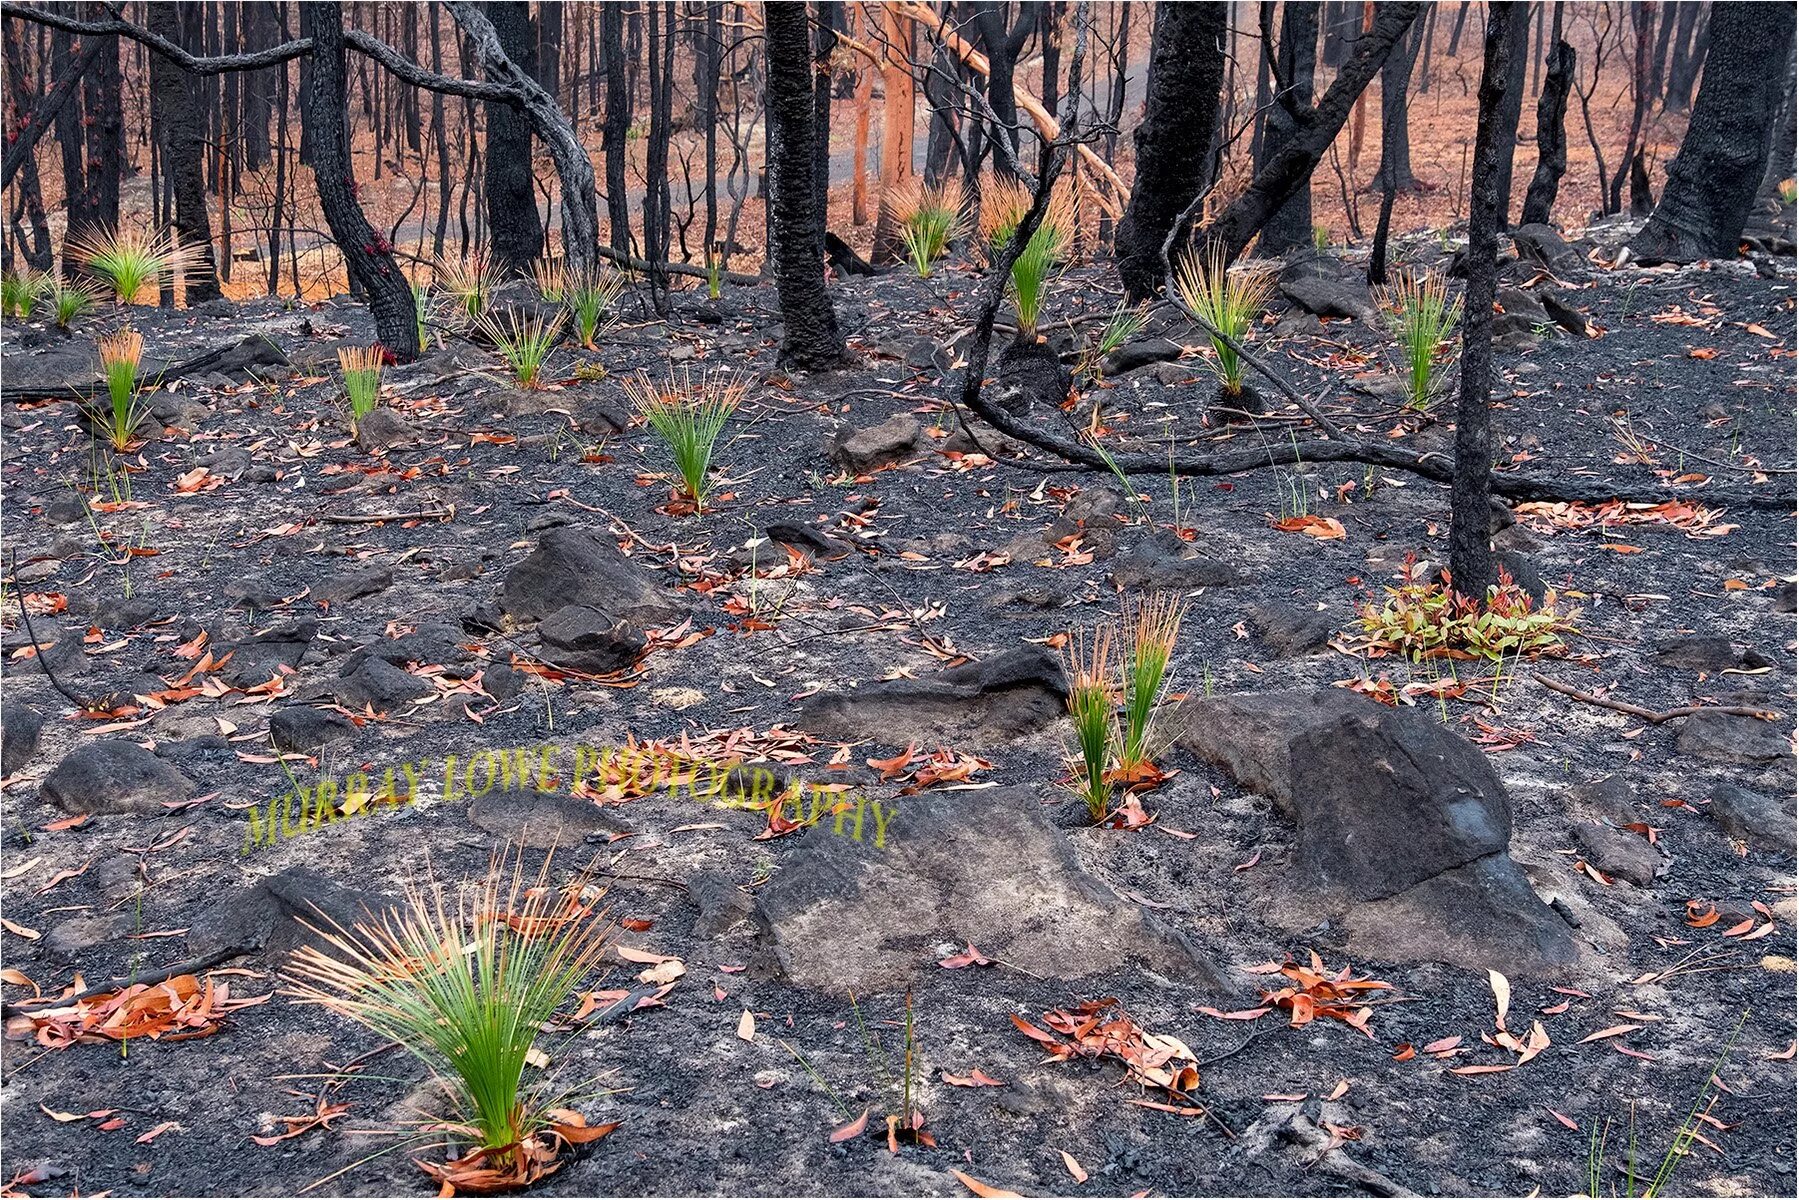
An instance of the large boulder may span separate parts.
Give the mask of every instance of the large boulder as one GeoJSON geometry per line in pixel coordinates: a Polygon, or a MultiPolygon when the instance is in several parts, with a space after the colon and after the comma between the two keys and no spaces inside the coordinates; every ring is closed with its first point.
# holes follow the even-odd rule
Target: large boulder
{"type": "Polygon", "coordinates": [[[922,430],[915,418],[901,412],[874,426],[859,429],[848,425],[841,426],[827,447],[833,460],[846,469],[861,473],[896,464],[911,458],[920,452],[922,430]]]}
{"type": "Polygon", "coordinates": [[[43,722],[42,716],[35,708],[16,700],[0,706],[0,776],[10,776],[23,767],[36,751],[43,722]]]}
{"type": "Polygon", "coordinates": [[[906,799],[877,826],[874,814],[863,812],[858,828],[826,818],[807,831],[771,881],[757,891],[755,918],[763,947],[758,968],[801,986],[836,994],[895,990],[938,970],[936,959],[971,944],[982,953],[1045,979],[1077,980],[1141,962],[1159,975],[1215,989],[1220,975],[1194,947],[1137,905],[1123,900],[1081,868],[1067,839],[1050,821],[1038,795],[1024,787],[974,793],[929,793],[906,799]]]}
{"type": "Polygon", "coordinates": [[[1549,974],[1575,961],[1578,952],[1562,919],[1538,898],[1508,852],[1512,805],[1501,781],[1478,748],[1414,710],[1394,710],[1341,688],[1219,696],[1189,701],[1181,744],[1230,773],[1245,789],[1267,796],[1297,826],[1296,890],[1341,917],[1354,954],[1390,961],[1436,961],[1527,976],[1549,974]]]}
{"type": "Polygon", "coordinates": [[[610,536],[581,527],[565,526],[546,531],[535,550],[507,573],[499,600],[502,610],[516,622],[535,622],[571,604],[595,607],[620,620],[655,622],[674,618],[683,611],[681,604],[620,552],[610,536]]]}
{"type": "Polygon", "coordinates": [[[1321,317],[1351,318],[1373,323],[1377,315],[1365,275],[1348,263],[1329,255],[1305,253],[1283,268],[1278,278],[1278,288],[1285,297],[1303,310],[1321,317]]]}
{"type": "Polygon", "coordinates": [[[42,781],[39,796],[70,814],[159,813],[191,796],[195,786],[180,771],[137,744],[119,737],[89,743],[72,752],[42,781]]]}
{"type": "Polygon", "coordinates": [[[869,738],[887,744],[944,741],[960,746],[1000,745],[1045,727],[1065,712],[1066,686],[1060,664],[1052,653],[1033,645],[1010,650],[988,659],[955,667],[925,678],[880,680],[849,689],[818,693],[803,701],[796,725],[822,737],[849,740],[869,738]]]}

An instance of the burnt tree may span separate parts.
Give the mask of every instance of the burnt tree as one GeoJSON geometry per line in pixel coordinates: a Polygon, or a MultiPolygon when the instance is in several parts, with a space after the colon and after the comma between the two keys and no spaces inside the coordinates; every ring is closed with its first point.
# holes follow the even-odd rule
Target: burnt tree
{"type": "Polygon", "coordinates": [[[1555,8],[1551,48],[1548,52],[1546,70],[1537,108],[1537,130],[1538,162],[1528,188],[1521,213],[1521,224],[1536,224],[1549,222],[1567,160],[1566,115],[1576,62],[1576,51],[1562,36],[1563,8],[1559,1],[1555,8]]]}
{"type": "Polygon", "coordinates": [[[1406,115],[1410,80],[1423,33],[1421,23],[1415,23],[1411,33],[1396,45],[1381,70],[1382,124],[1381,155],[1376,180],[1384,190],[1411,192],[1419,186],[1410,164],[1409,125],[1406,115]]]}
{"type": "MultiPolygon", "coordinates": [[[[221,297],[213,253],[207,206],[207,192],[202,167],[205,148],[204,122],[198,77],[161,54],[150,57],[150,92],[153,120],[160,135],[163,159],[174,193],[173,225],[185,248],[185,296],[190,305],[221,297]]],[[[149,4],[145,10],[147,30],[177,45],[186,46],[179,5],[149,4]]]]}
{"type": "Polygon", "coordinates": [[[1790,50],[1796,29],[1793,5],[1726,2],[1713,5],[1709,25],[1711,37],[1709,54],[1687,133],[1669,170],[1662,196],[1644,228],[1628,244],[1633,256],[1646,263],[1691,262],[1704,258],[1734,256],[1767,161],[1772,127],[1786,77],[1784,57],[1790,50]]]}
{"type": "MultiPolygon", "coordinates": [[[[526,114],[509,102],[489,100],[484,106],[487,151],[484,164],[485,194],[489,227],[489,247],[494,266],[506,276],[528,273],[531,263],[543,253],[545,234],[536,204],[532,129],[526,114]]],[[[529,0],[489,0],[483,7],[500,45],[510,59],[526,72],[537,73],[537,38],[532,26],[529,0]]]]}
{"type": "Polygon", "coordinates": [[[627,136],[631,120],[631,92],[627,85],[623,4],[600,5],[600,34],[605,50],[605,112],[603,135],[605,147],[607,192],[606,197],[609,216],[609,244],[615,252],[628,255],[633,250],[626,177],[627,136]]]}
{"type": "Polygon", "coordinates": [[[782,364],[809,369],[830,369],[843,362],[845,345],[826,284],[821,248],[824,241],[824,213],[818,208],[814,172],[815,144],[813,70],[806,5],[798,3],[767,5],[764,12],[767,59],[766,106],[767,110],[766,167],[770,182],[770,228],[774,235],[774,270],[784,328],[780,357],[782,364]]]}
{"type": "Polygon", "coordinates": [[[1222,3],[1174,3],[1162,0],[1156,4],[1144,119],[1135,132],[1137,170],[1129,201],[1115,237],[1119,273],[1129,300],[1139,301],[1155,295],[1164,281],[1163,246],[1170,230],[1202,186],[1207,164],[1209,136],[1217,117],[1228,33],[1229,6],[1222,3]]]}
{"type": "Polygon", "coordinates": [[[1503,230],[1510,227],[1514,166],[1520,120],[1526,83],[1530,34],[1527,5],[1526,13],[1508,24],[1508,35],[1513,40],[1506,48],[1507,77],[1505,81],[1498,112],[1494,118],[1499,124],[1498,159],[1496,183],[1498,198],[1498,227],[1503,230]]]}
{"type": "MultiPolygon", "coordinates": [[[[1264,137],[1252,159],[1258,172],[1294,137],[1301,115],[1313,105],[1320,7],[1316,0],[1291,0],[1283,6],[1278,53],[1273,59],[1273,103],[1268,107],[1264,137]]],[[[1261,230],[1260,253],[1275,256],[1293,248],[1309,245],[1314,231],[1309,179],[1268,220],[1261,230]]],[[[1272,44],[1272,3],[1261,5],[1264,46],[1272,44]]]]}
{"type": "Polygon", "coordinates": [[[1489,396],[1492,368],[1492,321],[1498,274],[1498,234],[1502,204],[1500,186],[1505,130],[1501,124],[1507,90],[1516,76],[1509,57],[1521,40],[1520,31],[1528,20],[1528,3],[1496,2],[1488,5],[1470,195],[1467,287],[1462,330],[1461,379],[1456,411],[1455,462],[1451,484],[1450,581],[1461,596],[1481,598],[1496,579],[1490,539],[1492,442],[1489,396]]]}

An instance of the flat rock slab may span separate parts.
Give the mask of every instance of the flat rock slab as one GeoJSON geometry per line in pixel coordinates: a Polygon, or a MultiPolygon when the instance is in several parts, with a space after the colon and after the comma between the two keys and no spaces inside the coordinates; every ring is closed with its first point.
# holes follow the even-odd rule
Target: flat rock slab
{"type": "Polygon", "coordinates": [[[1787,739],[1791,728],[1783,723],[1763,720],[1753,717],[1714,712],[1701,712],[1686,718],[1675,744],[1681,752],[1709,761],[1737,765],[1760,766],[1791,758],[1792,752],[1787,739]]]}
{"type": "Polygon", "coordinates": [[[621,553],[609,535],[583,528],[565,525],[545,532],[536,550],[509,571],[501,589],[500,608],[515,621],[535,622],[571,604],[598,608],[618,620],[657,621],[671,618],[683,611],[682,605],[621,553]]]}
{"type": "Polygon", "coordinates": [[[124,739],[105,739],[82,746],[69,754],[41,783],[40,796],[70,814],[153,814],[166,812],[168,805],[187,799],[195,789],[193,783],[177,769],[135,743],[124,739]]]}
{"type": "Polygon", "coordinates": [[[316,931],[353,931],[357,924],[377,925],[396,906],[393,900],[343,885],[309,867],[292,867],[233,892],[199,915],[187,939],[196,956],[220,953],[264,953],[279,957],[301,946],[320,942],[316,931]]]}
{"type": "Polygon", "coordinates": [[[1267,796],[1297,826],[1296,889],[1341,912],[1357,953],[1390,962],[1433,961],[1524,976],[1551,974],[1576,960],[1578,951],[1562,919],[1540,900],[1509,853],[1512,803],[1497,775],[1478,748],[1415,711],[1391,709],[1342,688],[1217,696],[1189,701],[1181,745],[1230,773],[1245,789],[1267,796]]]}
{"type": "Polygon", "coordinates": [[[20,701],[13,701],[0,706],[0,775],[10,776],[23,767],[36,751],[43,722],[41,714],[34,708],[20,701]]]}
{"type": "Polygon", "coordinates": [[[1708,812],[1726,834],[1757,849],[1792,857],[1795,852],[1795,800],[1792,792],[1779,799],[1726,782],[1713,790],[1708,812]]]}
{"type": "Polygon", "coordinates": [[[590,833],[621,832],[619,823],[609,818],[599,806],[581,797],[552,792],[539,792],[528,788],[491,791],[474,799],[467,812],[470,822],[504,843],[538,849],[566,848],[580,845],[590,833]]]}
{"type": "Polygon", "coordinates": [[[956,667],[926,678],[873,681],[852,689],[814,694],[802,703],[796,725],[819,736],[849,740],[869,738],[884,744],[946,740],[958,746],[1000,745],[1045,727],[1065,713],[1066,687],[1060,664],[1052,654],[1036,645],[1010,650],[985,660],[956,667]]]}
{"type": "Polygon", "coordinates": [[[1065,836],[1051,823],[1036,792],[1022,787],[974,793],[928,793],[900,801],[880,827],[865,813],[861,840],[825,821],[807,831],[771,881],[758,890],[755,916],[761,940],[760,968],[798,985],[834,994],[896,990],[934,971],[946,945],[959,951],[967,945],[1045,979],[1077,980],[1140,962],[1158,974],[1210,989],[1221,987],[1218,971],[1187,941],[1136,905],[1121,899],[1081,868],[1065,836]]]}

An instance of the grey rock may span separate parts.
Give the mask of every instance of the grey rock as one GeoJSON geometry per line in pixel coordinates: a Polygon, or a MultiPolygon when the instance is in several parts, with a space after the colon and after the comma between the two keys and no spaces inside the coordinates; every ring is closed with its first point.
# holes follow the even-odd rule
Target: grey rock
{"type": "Polygon", "coordinates": [[[279,751],[303,753],[351,735],[355,726],[341,714],[304,705],[291,705],[272,714],[269,724],[271,739],[279,751]]]}
{"type": "Polygon", "coordinates": [[[149,814],[165,812],[167,805],[187,799],[195,789],[191,781],[177,769],[130,740],[111,738],[85,744],[72,752],[43,780],[39,796],[70,814],[149,814]]]}
{"type": "Polygon", "coordinates": [[[504,703],[521,693],[526,683],[526,676],[508,665],[502,664],[486,668],[482,675],[482,686],[489,696],[499,703],[504,703]]]}
{"type": "Polygon", "coordinates": [[[734,881],[717,871],[703,870],[688,878],[687,887],[689,899],[699,908],[699,914],[693,926],[693,937],[710,939],[722,936],[750,917],[754,909],[754,903],[750,895],[734,881]]]}
{"type": "Polygon", "coordinates": [[[1517,549],[1504,549],[1493,554],[1496,571],[1502,567],[1512,581],[1526,592],[1536,604],[1541,604],[1545,601],[1548,589],[1546,583],[1530,558],[1517,549]]]}
{"type": "Polygon", "coordinates": [[[507,573],[499,598],[501,609],[516,622],[539,621],[567,605],[590,605],[625,621],[661,620],[675,617],[684,610],[678,600],[651,581],[636,565],[620,553],[610,536],[576,526],[566,526],[545,532],[535,550],[507,573]]]}
{"type": "Polygon", "coordinates": [[[857,430],[846,425],[839,430],[830,446],[831,458],[851,471],[866,472],[912,458],[919,452],[921,431],[918,421],[906,414],[896,414],[880,424],[857,430]]]}
{"type": "Polygon", "coordinates": [[[1115,378],[1158,363],[1171,362],[1180,358],[1184,349],[1181,344],[1165,337],[1154,337],[1135,340],[1105,356],[1100,363],[1100,372],[1104,377],[1115,378]]]}
{"type": "Polygon", "coordinates": [[[219,671],[221,678],[234,687],[247,688],[262,685],[285,670],[296,670],[317,632],[317,620],[305,618],[284,623],[240,641],[233,646],[231,657],[219,671]]]}
{"type": "Polygon", "coordinates": [[[1534,294],[1518,287],[1503,287],[1497,290],[1496,300],[1505,313],[1518,315],[1528,320],[1534,325],[1542,325],[1550,322],[1550,316],[1545,307],[1534,294]]]}
{"type": "Polygon", "coordinates": [[[566,793],[539,791],[527,788],[496,788],[472,799],[467,813],[469,821],[504,844],[521,845],[536,849],[567,848],[580,845],[589,834],[621,832],[621,827],[593,802],[566,793]]]}
{"type": "Polygon", "coordinates": [[[803,701],[796,722],[802,728],[822,736],[849,739],[871,738],[888,745],[951,738],[959,745],[986,746],[1005,743],[1035,731],[1058,719],[1065,711],[1066,687],[1059,661],[1041,646],[1027,646],[918,679],[879,680],[856,688],[815,694],[803,701]]]}
{"type": "Polygon", "coordinates": [[[1601,823],[1585,823],[1575,827],[1575,841],[1590,865],[1610,877],[1621,879],[1640,887],[1649,886],[1662,868],[1661,853],[1644,836],[1601,823]]]}
{"type": "Polygon", "coordinates": [[[627,625],[599,609],[588,605],[567,605],[544,619],[538,629],[548,659],[564,668],[596,674],[606,674],[628,668],[644,650],[645,640],[627,625]]]}
{"type": "Polygon", "coordinates": [[[1111,579],[1119,589],[1184,591],[1200,587],[1230,587],[1247,582],[1247,577],[1237,568],[1227,563],[1201,555],[1170,531],[1160,530],[1133,549],[1120,555],[1111,568],[1111,579]]]}
{"type": "Polygon", "coordinates": [[[1558,977],[1576,962],[1577,950],[1564,919],[1538,896],[1519,867],[1506,855],[1492,855],[1435,876],[1391,898],[1356,905],[1343,917],[1351,956],[1398,962],[1442,962],[1472,970],[1496,969],[1513,978],[1558,977]]]}
{"type": "Polygon", "coordinates": [[[201,456],[196,461],[198,465],[206,467],[210,473],[234,481],[241,478],[253,466],[253,459],[249,451],[241,447],[229,446],[201,456]]]}
{"type": "Polygon", "coordinates": [[[1111,520],[1124,506],[1126,498],[1118,487],[1104,483],[1084,484],[1076,495],[1068,500],[1064,508],[1064,515],[1071,520],[1088,524],[1095,524],[1111,520]]]}
{"type": "Polygon", "coordinates": [[[0,776],[11,776],[22,768],[36,752],[43,722],[42,715],[33,707],[19,700],[9,700],[0,704],[0,776]]]}
{"type": "Polygon", "coordinates": [[[1795,802],[1791,793],[1781,798],[1772,797],[1726,782],[1713,790],[1708,811],[1725,833],[1758,849],[1791,857],[1795,854],[1795,802]]]}
{"type": "Polygon", "coordinates": [[[1527,259],[1547,268],[1558,276],[1567,279],[1583,278],[1587,272],[1586,264],[1557,231],[1545,224],[1534,223],[1516,227],[1510,233],[1520,260],[1527,259]]]}
{"type": "Polygon", "coordinates": [[[1158,974],[1217,991],[1222,985],[1218,973],[1195,948],[1136,905],[1123,900],[1082,869],[1065,836],[1052,824],[1037,793],[1024,787],[983,792],[977,802],[957,793],[927,793],[902,801],[877,834],[872,815],[864,821],[860,840],[824,821],[802,834],[771,881],[757,891],[755,915],[762,944],[756,968],[795,984],[835,995],[891,991],[936,973],[941,944],[972,945],[1039,978],[1068,981],[1109,973],[1139,961],[1158,974]]]}
{"type": "Polygon", "coordinates": [[[393,584],[393,575],[391,567],[378,566],[356,570],[329,577],[314,585],[310,598],[318,603],[340,605],[385,591],[393,584]]]}
{"type": "Polygon", "coordinates": [[[321,944],[320,930],[353,935],[357,926],[377,926],[397,908],[394,901],[373,893],[347,887],[309,867],[293,867],[228,893],[197,916],[188,935],[189,948],[198,956],[221,952],[263,954],[271,961],[281,960],[298,947],[321,944]]]}
{"type": "Polygon", "coordinates": [[[1589,330],[1587,319],[1562,293],[1552,288],[1544,287],[1538,289],[1537,296],[1550,320],[1568,332],[1578,337],[1587,337],[1589,330]]]}
{"type": "Polygon", "coordinates": [[[379,406],[359,421],[356,432],[356,440],[360,449],[370,454],[410,447],[418,441],[418,433],[410,423],[391,407],[379,406]]]}
{"type": "Polygon", "coordinates": [[[42,945],[43,951],[62,961],[72,961],[89,951],[124,937],[132,932],[135,924],[132,913],[119,912],[105,915],[65,918],[46,929],[42,945]]]}
{"type": "Polygon", "coordinates": [[[1283,603],[1265,603],[1251,606],[1248,613],[1251,626],[1263,643],[1279,657],[1291,657],[1307,655],[1326,649],[1330,640],[1337,632],[1337,626],[1328,613],[1283,603]]]}
{"type": "Polygon", "coordinates": [[[1694,634],[1662,639],[1656,643],[1655,660],[1661,665],[1714,675],[1728,669],[1756,669],[1775,666],[1774,662],[1752,649],[1740,650],[1726,637],[1694,634]]]}
{"type": "Polygon", "coordinates": [[[1306,253],[1299,256],[1282,270],[1278,279],[1279,290],[1293,303],[1308,312],[1320,317],[1352,318],[1372,323],[1377,315],[1365,276],[1348,263],[1328,255],[1306,253]]]}
{"type": "Polygon", "coordinates": [[[1792,758],[1787,739],[1791,723],[1762,720],[1752,717],[1703,711],[1686,718],[1675,744],[1681,752],[1712,762],[1754,766],[1769,764],[1792,758]]]}
{"type": "Polygon", "coordinates": [[[406,702],[429,694],[435,690],[430,682],[382,659],[370,657],[366,659],[352,671],[332,682],[331,691],[339,703],[353,711],[371,710],[377,713],[391,712],[406,702]]]}

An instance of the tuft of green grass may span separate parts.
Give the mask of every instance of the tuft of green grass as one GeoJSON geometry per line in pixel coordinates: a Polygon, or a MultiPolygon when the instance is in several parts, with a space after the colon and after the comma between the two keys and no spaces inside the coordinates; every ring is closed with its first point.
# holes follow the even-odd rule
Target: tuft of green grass
{"type": "Polygon", "coordinates": [[[1182,255],[1176,270],[1176,289],[1187,308],[1210,327],[1206,331],[1215,355],[1207,362],[1219,380],[1221,392],[1230,397],[1239,396],[1243,390],[1244,360],[1220,334],[1241,345],[1273,290],[1275,275],[1265,267],[1230,270],[1221,247],[1214,246],[1202,261],[1197,248],[1190,248],[1182,255]]]}
{"type": "Polygon", "coordinates": [[[1109,777],[1113,749],[1117,742],[1117,713],[1114,653],[1116,632],[1109,622],[1089,631],[1072,630],[1063,651],[1068,692],[1067,704],[1074,727],[1078,760],[1071,765],[1076,788],[1094,822],[1103,821],[1109,812],[1112,790],[1109,777]]]}
{"type": "Polygon", "coordinates": [[[74,321],[90,312],[97,303],[94,294],[84,283],[52,279],[47,295],[55,325],[66,331],[74,321]]]}
{"type": "Polygon", "coordinates": [[[697,511],[703,510],[708,487],[707,476],[715,442],[744,397],[746,383],[729,373],[702,373],[696,381],[690,373],[678,380],[672,373],[661,383],[654,382],[642,371],[636,377],[623,380],[625,390],[638,412],[668,446],[686,493],[697,511]]]}
{"type": "Polygon", "coordinates": [[[429,344],[429,320],[431,313],[430,285],[413,280],[409,285],[413,301],[417,340],[421,353],[429,344]]]}
{"type": "Polygon", "coordinates": [[[89,409],[90,420],[115,451],[123,452],[133,445],[136,429],[143,416],[140,402],[142,391],[140,372],[143,338],[134,330],[126,328],[99,339],[97,345],[108,404],[104,407],[94,403],[89,409]]]}
{"type": "Polygon", "coordinates": [[[175,273],[186,259],[185,250],[170,230],[113,230],[95,229],[70,239],[66,249],[89,271],[106,282],[119,304],[131,304],[147,288],[155,287],[175,273]]]}
{"type": "Polygon", "coordinates": [[[566,316],[560,312],[547,319],[541,312],[524,315],[509,308],[501,318],[486,312],[477,320],[477,326],[494,344],[496,350],[506,362],[518,386],[529,389],[542,387],[541,372],[544,363],[561,334],[566,316]]]}
{"type": "Polygon", "coordinates": [[[1153,734],[1156,711],[1166,689],[1168,668],[1187,609],[1185,602],[1173,595],[1159,593],[1127,602],[1122,625],[1131,638],[1131,659],[1125,668],[1124,719],[1118,754],[1120,772],[1127,777],[1141,776],[1151,765],[1153,734]]]}
{"type": "Polygon", "coordinates": [[[967,226],[960,178],[951,176],[935,186],[927,186],[920,177],[911,177],[883,201],[899,228],[901,240],[905,244],[912,267],[920,278],[930,278],[934,261],[946,253],[951,242],[965,234],[967,226]]]}
{"type": "Polygon", "coordinates": [[[1323,224],[1315,224],[1313,230],[1313,242],[1314,248],[1319,254],[1329,249],[1330,243],[1330,230],[1328,226],[1323,224]]]}
{"type": "Polygon", "coordinates": [[[1405,275],[1383,292],[1383,305],[1398,342],[1403,362],[1403,379],[1407,386],[1409,406],[1420,411],[1427,409],[1442,385],[1449,363],[1443,352],[1462,313],[1461,299],[1449,301],[1446,281],[1433,271],[1405,275]]]}
{"type": "Polygon", "coordinates": [[[478,884],[450,900],[435,878],[406,882],[398,909],[347,928],[326,920],[318,929],[318,943],[295,950],[284,972],[297,1001],[321,1006],[399,1044],[427,1067],[450,1100],[459,1132],[478,1142],[489,1167],[511,1174],[527,1175],[535,1141],[547,1132],[563,1133],[565,1092],[555,1092],[553,1077],[525,1082],[525,1071],[538,1035],[562,1005],[599,970],[612,928],[584,874],[565,887],[552,887],[548,855],[533,879],[527,875],[519,852],[509,868],[501,855],[478,884]]]}
{"type": "Polygon", "coordinates": [[[1147,305],[1130,307],[1120,300],[1098,335],[1088,346],[1082,357],[1081,372],[1097,380],[1104,359],[1124,346],[1147,326],[1147,305]]]}
{"type": "Polygon", "coordinates": [[[38,302],[45,297],[52,285],[51,277],[46,274],[27,270],[23,271],[7,271],[0,275],[0,316],[29,320],[38,302]]]}
{"type": "Polygon", "coordinates": [[[615,272],[602,271],[570,280],[565,289],[565,303],[573,320],[575,338],[583,349],[596,350],[596,341],[616,317],[616,305],[625,288],[624,279],[615,272]]]}
{"type": "MultiPolygon", "coordinates": [[[[1072,251],[1076,224],[1076,211],[1073,191],[1064,184],[1055,187],[1039,227],[1015,259],[1007,287],[1017,313],[1020,336],[1034,338],[1053,271],[1072,251]]],[[[997,257],[1011,241],[1034,199],[1030,189],[1019,180],[990,177],[984,186],[980,229],[990,257],[997,257]]]]}
{"type": "Polygon", "coordinates": [[[550,304],[560,304],[564,302],[568,281],[568,273],[562,261],[558,259],[538,260],[532,264],[532,277],[541,297],[550,304]]]}
{"type": "Polygon", "coordinates": [[[354,430],[378,405],[383,362],[383,354],[380,348],[342,347],[337,352],[351,415],[351,425],[354,430]]]}
{"type": "Polygon", "coordinates": [[[489,311],[493,291],[501,281],[498,272],[483,255],[477,254],[469,258],[452,260],[440,256],[435,265],[435,281],[440,291],[451,298],[463,317],[470,322],[477,322],[489,311]]]}

